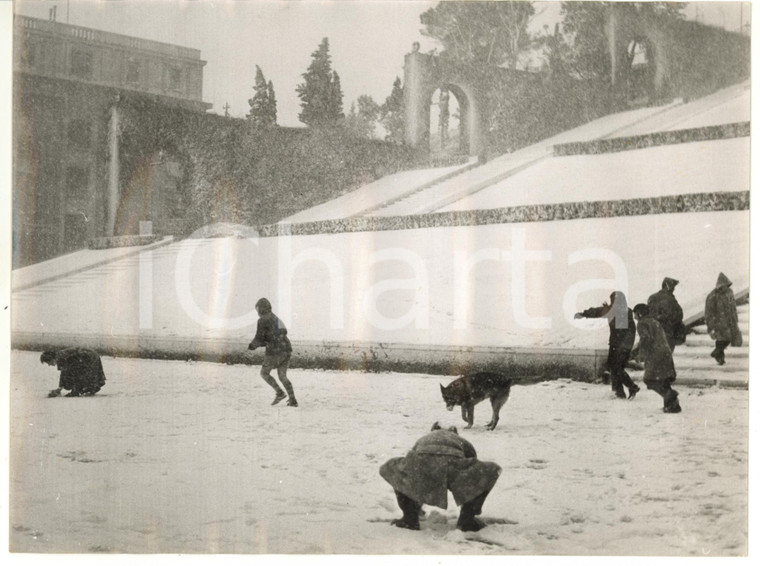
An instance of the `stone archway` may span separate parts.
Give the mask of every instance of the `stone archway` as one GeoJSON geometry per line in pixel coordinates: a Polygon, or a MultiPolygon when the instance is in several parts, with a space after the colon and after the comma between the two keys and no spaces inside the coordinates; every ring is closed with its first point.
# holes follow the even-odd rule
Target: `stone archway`
{"type": "Polygon", "coordinates": [[[463,152],[470,155],[480,155],[485,149],[484,123],[486,104],[486,97],[466,70],[444,62],[434,55],[420,53],[416,43],[414,50],[405,56],[404,79],[405,126],[405,142],[410,146],[430,151],[430,110],[432,94],[439,88],[445,88],[456,97],[460,113],[460,146],[463,152]]]}
{"type": "Polygon", "coordinates": [[[609,11],[607,26],[610,54],[612,86],[623,96],[629,100],[645,91],[649,102],[667,96],[669,90],[670,62],[668,32],[662,21],[631,11],[624,11],[614,4],[609,11]],[[637,54],[632,49],[645,58],[645,64],[636,64],[635,58],[637,54]]]}

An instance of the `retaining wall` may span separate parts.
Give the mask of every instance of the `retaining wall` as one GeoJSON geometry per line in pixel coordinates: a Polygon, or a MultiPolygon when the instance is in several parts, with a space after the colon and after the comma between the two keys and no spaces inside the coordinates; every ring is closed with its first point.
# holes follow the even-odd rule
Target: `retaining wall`
{"type": "Polygon", "coordinates": [[[553,146],[554,156],[585,155],[590,155],[635,150],[658,146],[741,137],[748,137],[750,133],[750,122],[735,123],[679,130],[658,132],[642,135],[557,144],[553,146]]]}
{"type": "Polygon", "coordinates": [[[398,230],[423,228],[552,221],[565,220],[689,212],[750,210],[750,191],[729,192],[714,192],[602,201],[594,201],[528,205],[477,210],[437,212],[416,215],[379,217],[357,217],[290,224],[265,225],[258,228],[259,236],[266,237],[344,233],[353,232],[398,230]]]}
{"type": "MultiPolygon", "coordinates": [[[[607,350],[476,347],[462,347],[384,343],[294,341],[291,367],[320,369],[437,374],[447,376],[460,375],[468,371],[493,370],[507,373],[518,382],[525,383],[561,378],[570,378],[582,381],[594,381],[601,373],[607,360],[607,350]]],[[[204,339],[156,336],[146,334],[138,336],[117,336],[15,332],[12,336],[13,349],[40,351],[47,349],[78,346],[91,348],[104,355],[158,359],[199,360],[232,364],[262,364],[263,350],[247,351],[248,339],[204,339]]]]}

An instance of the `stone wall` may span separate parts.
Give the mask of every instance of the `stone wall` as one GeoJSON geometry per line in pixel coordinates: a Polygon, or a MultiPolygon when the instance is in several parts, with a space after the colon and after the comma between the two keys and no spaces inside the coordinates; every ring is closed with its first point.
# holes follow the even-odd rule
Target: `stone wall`
{"type": "Polygon", "coordinates": [[[749,210],[750,198],[749,190],[729,192],[715,192],[617,200],[529,205],[480,210],[439,212],[416,215],[387,217],[353,217],[304,223],[267,225],[259,227],[259,236],[272,237],[283,235],[305,235],[443,227],[566,220],[690,212],[749,210]]]}
{"type": "MultiPolygon", "coordinates": [[[[290,366],[297,368],[383,372],[421,373],[446,376],[456,376],[467,372],[488,370],[504,372],[521,384],[561,378],[570,378],[583,381],[594,381],[601,373],[607,361],[607,349],[580,349],[468,347],[390,343],[293,341],[294,352],[290,366]]],[[[247,351],[248,339],[212,339],[157,336],[153,335],[127,336],[14,332],[11,345],[15,349],[38,351],[73,346],[88,347],[108,356],[207,361],[218,363],[260,365],[263,360],[263,351],[247,351]]]]}
{"type": "Polygon", "coordinates": [[[720,139],[727,139],[750,136],[750,122],[740,122],[721,125],[679,130],[658,132],[643,135],[557,144],[553,146],[554,156],[583,155],[590,155],[642,149],[650,147],[720,139]]]}

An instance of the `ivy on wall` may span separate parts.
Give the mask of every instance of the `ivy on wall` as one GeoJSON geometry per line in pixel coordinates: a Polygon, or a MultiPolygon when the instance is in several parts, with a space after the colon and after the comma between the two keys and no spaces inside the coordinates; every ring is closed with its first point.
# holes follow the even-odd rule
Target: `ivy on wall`
{"type": "Polygon", "coordinates": [[[123,195],[142,194],[134,187],[141,182],[141,172],[150,164],[168,155],[181,164],[184,172],[181,189],[188,203],[183,232],[189,233],[202,226],[218,222],[228,222],[253,225],[271,223],[298,211],[331,199],[378,178],[412,166],[418,156],[408,148],[386,142],[357,138],[341,128],[283,128],[253,129],[246,121],[172,107],[150,99],[135,97],[121,100],[120,181],[123,195]]]}

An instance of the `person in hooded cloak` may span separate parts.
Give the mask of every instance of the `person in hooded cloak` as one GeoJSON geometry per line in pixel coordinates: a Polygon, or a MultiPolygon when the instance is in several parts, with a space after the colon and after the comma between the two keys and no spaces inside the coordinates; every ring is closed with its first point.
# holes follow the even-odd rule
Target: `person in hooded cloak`
{"type": "Polygon", "coordinates": [[[738,323],[738,316],[734,294],[731,288],[732,283],[726,275],[721,272],[718,277],[715,288],[708,294],[705,304],[705,320],[710,337],[715,341],[715,349],[710,353],[720,366],[725,364],[725,350],[728,346],[739,347],[743,344],[743,338],[738,323]]]}
{"type": "Polygon", "coordinates": [[[631,309],[627,305],[627,300],[624,293],[620,291],[615,291],[610,296],[610,304],[605,302],[602,306],[589,308],[581,312],[575,314],[575,318],[607,318],[610,332],[607,364],[612,388],[618,398],[626,399],[624,386],[628,388],[627,399],[633,399],[640,389],[632,380],[625,370],[626,365],[630,359],[636,335],[636,328],[631,309]]]}

